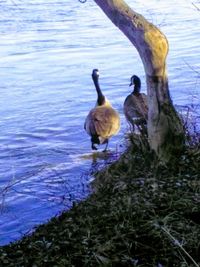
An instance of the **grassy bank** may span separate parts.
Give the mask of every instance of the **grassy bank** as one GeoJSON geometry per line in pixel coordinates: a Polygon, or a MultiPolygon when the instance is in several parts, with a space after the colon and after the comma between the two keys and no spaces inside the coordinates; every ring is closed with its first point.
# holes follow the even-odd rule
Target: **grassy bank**
{"type": "Polygon", "coordinates": [[[171,267],[198,266],[200,262],[200,150],[198,144],[187,149],[176,166],[162,166],[157,163],[148,152],[144,152],[136,146],[132,146],[121,158],[118,162],[112,164],[96,175],[94,186],[95,192],[86,200],[76,205],[68,212],[64,213],[59,218],[54,218],[47,224],[40,226],[33,235],[24,238],[19,242],[0,248],[0,266],[12,267],[34,266],[68,266],[73,267],[88,266],[167,266],[171,267]]]}

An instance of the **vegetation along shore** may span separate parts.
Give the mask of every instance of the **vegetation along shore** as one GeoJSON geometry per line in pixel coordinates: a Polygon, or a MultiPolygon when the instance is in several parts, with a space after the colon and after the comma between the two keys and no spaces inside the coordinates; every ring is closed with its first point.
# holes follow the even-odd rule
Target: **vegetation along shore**
{"type": "Polygon", "coordinates": [[[94,192],[84,201],[74,205],[72,209],[55,218],[53,218],[46,224],[39,226],[33,234],[15,243],[0,248],[0,266],[12,267],[35,266],[119,266],[195,266],[199,266],[200,262],[200,175],[200,157],[199,134],[195,134],[195,138],[189,140],[188,145],[176,163],[161,165],[147,148],[142,140],[132,135],[130,139],[130,145],[118,161],[109,165],[96,174],[96,178],[93,183],[94,192]]]}

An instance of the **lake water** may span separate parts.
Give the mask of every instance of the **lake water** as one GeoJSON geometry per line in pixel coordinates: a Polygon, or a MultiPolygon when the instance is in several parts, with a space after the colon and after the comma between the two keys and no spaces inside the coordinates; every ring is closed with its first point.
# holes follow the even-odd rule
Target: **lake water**
{"type": "MultiPolygon", "coordinates": [[[[94,169],[105,164],[118,157],[127,127],[122,110],[123,101],[130,90],[128,86],[130,77],[134,74],[140,75],[142,81],[143,91],[146,92],[143,67],[136,50],[117,28],[111,23],[95,3],[91,0],[84,4],[74,0],[0,0],[0,33],[1,37],[0,48],[0,75],[1,79],[0,90],[0,239],[0,246],[18,239],[23,235],[30,232],[37,224],[45,222],[52,217],[69,208],[73,201],[79,201],[87,196],[94,169]],[[98,156],[95,159],[90,147],[90,139],[83,129],[84,120],[88,112],[95,104],[96,94],[91,77],[92,68],[99,68],[101,86],[106,96],[120,113],[122,124],[120,133],[110,141],[110,153],[106,159],[98,156]]],[[[200,13],[190,1],[182,0],[159,1],[161,0],[137,1],[126,1],[162,30],[168,38],[170,49],[167,61],[171,94],[174,104],[179,108],[190,105],[195,118],[199,117],[200,53],[199,39],[200,35],[200,13]]],[[[199,0],[195,4],[200,8],[199,0]]]]}

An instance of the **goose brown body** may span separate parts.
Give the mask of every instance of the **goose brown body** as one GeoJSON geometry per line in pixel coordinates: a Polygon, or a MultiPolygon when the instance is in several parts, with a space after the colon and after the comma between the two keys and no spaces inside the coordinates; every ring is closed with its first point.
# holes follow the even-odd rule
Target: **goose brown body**
{"type": "Polygon", "coordinates": [[[135,75],[131,77],[131,82],[130,86],[134,84],[134,89],[132,93],[126,97],[125,101],[124,102],[124,113],[127,120],[132,126],[135,131],[135,125],[139,131],[143,133],[148,131],[147,130],[148,109],[147,99],[147,95],[143,93],[140,93],[141,83],[140,79],[135,75]]]}
{"type": "Polygon", "coordinates": [[[92,77],[97,91],[98,99],[97,97],[97,102],[94,108],[91,110],[86,118],[85,122],[84,127],[86,131],[91,137],[92,149],[97,149],[95,145],[93,144],[106,144],[106,146],[105,151],[107,148],[108,142],[111,137],[116,134],[117,134],[120,128],[120,118],[118,112],[112,107],[110,103],[102,93],[99,86],[98,80],[99,76],[98,71],[96,68],[93,72],[92,77]]]}

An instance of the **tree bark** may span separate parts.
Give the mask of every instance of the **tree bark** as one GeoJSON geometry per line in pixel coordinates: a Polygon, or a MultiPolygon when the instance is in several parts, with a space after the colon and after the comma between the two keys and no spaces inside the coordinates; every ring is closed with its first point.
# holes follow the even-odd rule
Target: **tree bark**
{"type": "Polygon", "coordinates": [[[183,149],[184,143],[184,130],[180,119],[172,103],[169,92],[166,63],[166,59],[168,52],[168,42],[165,36],[158,28],[148,21],[141,15],[132,10],[123,0],[94,0],[96,3],[104,12],[108,17],[126,36],[136,48],[140,56],[143,63],[146,76],[146,80],[148,97],[148,105],[149,109],[148,116],[148,139],[150,146],[162,160],[169,161],[172,157],[183,149]]]}

